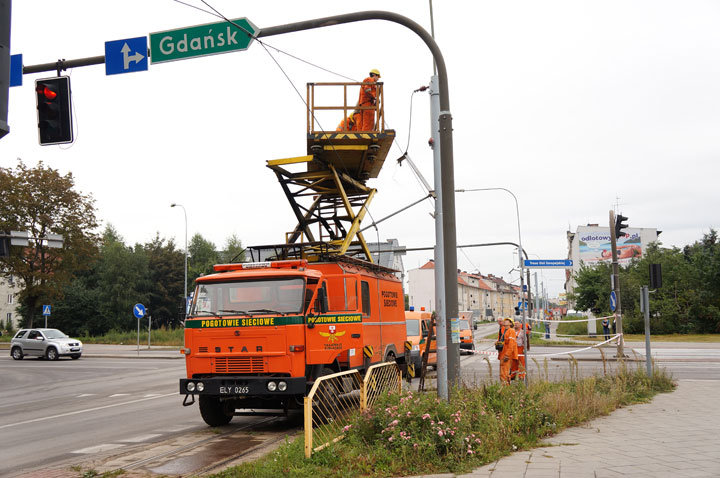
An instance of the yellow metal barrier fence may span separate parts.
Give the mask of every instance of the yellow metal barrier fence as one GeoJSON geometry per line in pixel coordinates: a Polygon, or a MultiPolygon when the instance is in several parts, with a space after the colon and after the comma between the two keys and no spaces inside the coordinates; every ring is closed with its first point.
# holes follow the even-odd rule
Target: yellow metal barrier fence
{"type": "Polygon", "coordinates": [[[393,392],[400,393],[402,390],[402,378],[400,369],[395,362],[386,362],[373,365],[367,371],[364,378],[362,390],[361,410],[366,410],[372,406],[382,392],[393,392]]]}
{"type": "Polygon", "coordinates": [[[305,457],[310,458],[313,452],[319,451],[343,438],[348,419],[352,412],[365,410],[373,405],[382,392],[400,392],[402,388],[400,368],[393,361],[374,365],[369,368],[364,379],[356,369],[319,377],[304,400],[304,417],[305,457]]]}

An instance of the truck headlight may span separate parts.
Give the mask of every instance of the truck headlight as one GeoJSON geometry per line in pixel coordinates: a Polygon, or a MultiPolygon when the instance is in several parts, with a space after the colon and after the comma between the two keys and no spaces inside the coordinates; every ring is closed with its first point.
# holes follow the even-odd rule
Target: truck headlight
{"type": "Polygon", "coordinates": [[[269,383],[268,381],[267,387],[268,391],[272,392],[276,391],[277,387],[277,385],[274,381],[270,381],[269,383]]]}
{"type": "Polygon", "coordinates": [[[287,383],[283,381],[280,381],[278,384],[278,390],[282,392],[286,390],[287,390],[287,383]]]}
{"type": "Polygon", "coordinates": [[[186,388],[188,392],[194,392],[196,388],[196,386],[194,382],[188,382],[186,388]]]}
{"type": "Polygon", "coordinates": [[[200,392],[204,391],[204,386],[203,382],[198,382],[196,388],[198,392],[200,392]]]}

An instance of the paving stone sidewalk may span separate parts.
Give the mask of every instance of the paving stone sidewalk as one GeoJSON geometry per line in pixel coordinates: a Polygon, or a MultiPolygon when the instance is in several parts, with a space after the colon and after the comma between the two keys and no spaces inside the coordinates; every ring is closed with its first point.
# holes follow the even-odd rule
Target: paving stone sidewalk
{"type": "Polygon", "coordinates": [[[593,420],[585,426],[570,428],[546,440],[551,445],[515,453],[467,474],[457,476],[472,478],[486,477],[499,478],[579,478],[630,477],[637,478],[694,477],[720,477],[720,408],[717,404],[717,398],[720,393],[720,381],[704,380],[682,380],[675,392],[656,395],[651,403],[636,405],[617,410],[608,416],[593,420]]]}

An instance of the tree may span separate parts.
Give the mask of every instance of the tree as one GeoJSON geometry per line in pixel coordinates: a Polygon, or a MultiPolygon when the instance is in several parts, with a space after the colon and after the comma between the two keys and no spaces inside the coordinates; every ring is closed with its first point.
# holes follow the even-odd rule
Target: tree
{"type": "MultiPolygon", "coordinates": [[[[712,230],[700,240],[683,248],[663,248],[660,243],[650,244],[641,259],[635,259],[626,267],[620,267],[620,283],[624,333],[643,333],[644,321],[639,305],[640,287],[649,284],[649,265],[656,263],[662,266],[663,286],[650,295],[651,333],[720,333],[720,244],[716,230],[712,230]]],[[[582,267],[576,275],[577,286],[571,298],[579,310],[591,310],[596,313],[609,314],[608,298],[610,290],[610,264],[599,264],[594,267],[582,267]]]]}
{"type": "Polygon", "coordinates": [[[177,250],[175,244],[172,239],[167,242],[157,234],[154,240],[144,245],[144,249],[147,256],[149,273],[149,288],[148,293],[150,314],[153,318],[153,322],[159,326],[169,326],[179,321],[182,304],[184,272],[184,251],[177,250]]]}
{"type": "Polygon", "coordinates": [[[102,333],[112,329],[125,330],[133,330],[136,326],[136,320],[131,312],[135,303],[147,303],[149,296],[149,285],[148,258],[146,252],[142,246],[136,244],[134,248],[127,247],[112,226],[108,225],[104,231],[97,271],[98,301],[100,302],[100,314],[103,319],[103,328],[102,333]]]}
{"type": "Polygon", "coordinates": [[[188,249],[189,256],[188,265],[188,289],[192,290],[195,279],[203,275],[209,274],[214,272],[213,266],[221,261],[213,243],[205,239],[197,232],[191,239],[188,249]]]}
{"type": "Polygon", "coordinates": [[[220,262],[224,263],[243,262],[245,259],[245,250],[240,239],[236,234],[233,234],[227,238],[225,243],[224,250],[219,253],[220,262]]]}
{"type": "Polygon", "coordinates": [[[0,168],[0,230],[28,231],[31,237],[42,238],[50,234],[61,234],[64,240],[62,248],[49,248],[44,240],[33,240],[29,247],[13,246],[9,257],[0,258],[0,269],[19,278],[22,288],[18,296],[24,320],[31,328],[42,304],[61,298],[63,288],[70,283],[75,275],[89,267],[97,255],[97,237],[94,232],[97,227],[95,215],[94,201],[90,195],[85,195],[75,190],[72,172],[62,176],[58,171],[44,166],[42,162],[32,169],[19,160],[16,168],[0,168]]]}

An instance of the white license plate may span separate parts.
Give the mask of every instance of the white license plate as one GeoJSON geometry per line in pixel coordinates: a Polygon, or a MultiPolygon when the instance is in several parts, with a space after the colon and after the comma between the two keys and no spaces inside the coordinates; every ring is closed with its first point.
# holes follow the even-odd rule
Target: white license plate
{"type": "Polygon", "coordinates": [[[249,386],[224,386],[226,387],[221,386],[219,389],[221,394],[243,395],[249,393],[249,386]]]}

